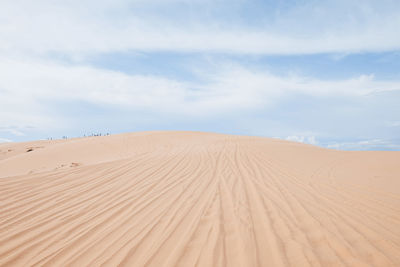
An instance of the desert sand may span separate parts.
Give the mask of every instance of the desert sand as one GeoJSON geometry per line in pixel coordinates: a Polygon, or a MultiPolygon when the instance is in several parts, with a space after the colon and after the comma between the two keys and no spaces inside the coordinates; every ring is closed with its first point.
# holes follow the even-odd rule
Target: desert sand
{"type": "Polygon", "coordinates": [[[270,266],[400,266],[400,152],[350,152],[331,150],[309,145],[275,139],[194,132],[144,132],[63,140],[0,144],[0,266],[270,266]]]}

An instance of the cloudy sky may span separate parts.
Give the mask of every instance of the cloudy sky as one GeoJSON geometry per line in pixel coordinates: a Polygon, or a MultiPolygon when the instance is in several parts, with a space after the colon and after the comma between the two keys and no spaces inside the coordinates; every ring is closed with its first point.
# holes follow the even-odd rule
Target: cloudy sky
{"type": "Polygon", "coordinates": [[[193,130],[273,137],[304,142],[337,149],[400,150],[400,0],[126,0],[72,0],[66,1],[44,0],[1,0],[0,5],[0,142],[81,136],[99,132],[106,133],[152,130],[193,130]]]}

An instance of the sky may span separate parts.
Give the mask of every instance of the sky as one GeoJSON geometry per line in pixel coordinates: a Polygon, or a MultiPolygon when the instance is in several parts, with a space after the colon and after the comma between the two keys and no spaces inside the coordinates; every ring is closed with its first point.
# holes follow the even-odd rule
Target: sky
{"type": "Polygon", "coordinates": [[[24,141],[40,139],[83,136],[95,133],[115,133],[156,130],[188,130],[271,137],[307,143],[329,148],[348,150],[400,150],[400,1],[396,0],[145,0],[72,0],[66,1],[44,0],[1,0],[0,5],[0,142],[24,141]]]}

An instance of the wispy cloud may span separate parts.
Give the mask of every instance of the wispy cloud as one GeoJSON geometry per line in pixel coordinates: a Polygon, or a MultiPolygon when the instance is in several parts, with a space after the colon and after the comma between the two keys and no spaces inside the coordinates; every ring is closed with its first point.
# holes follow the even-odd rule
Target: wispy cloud
{"type": "Polygon", "coordinates": [[[44,0],[32,1],[6,1],[0,3],[0,14],[2,21],[0,28],[1,45],[0,51],[18,53],[44,53],[57,52],[71,54],[89,54],[131,50],[144,51],[209,52],[259,54],[279,54],[354,53],[373,51],[390,51],[400,49],[400,39],[398,32],[400,21],[398,14],[400,7],[397,1],[385,1],[385,5],[374,1],[311,1],[306,4],[272,10],[265,8],[264,16],[258,17],[256,26],[251,22],[255,18],[237,11],[248,5],[247,1],[235,1],[238,9],[229,9],[232,1],[208,1],[208,5],[200,1],[102,1],[71,1],[57,2],[44,0]],[[222,7],[241,23],[232,23],[232,18],[221,16],[209,16],[213,6],[222,7]],[[173,11],[170,15],[161,16],[159,10],[167,7],[180,13],[178,17],[173,11]],[[197,16],[190,16],[195,9],[197,16]]]}
{"type": "Polygon", "coordinates": [[[24,136],[25,134],[21,131],[20,127],[5,126],[1,126],[3,127],[0,127],[0,132],[3,132],[11,134],[15,136],[24,136]]]}
{"type": "Polygon", "coordinates": [[[258,108],[277,105],[281,100],[294,94],[324,97],[357,97],[367,95],[373,92],[396,90],[400,90],[400,81],[383,81],[375,80],[373,75],[365,75],[343,80],[326,80],[297,76],[277,76],[266,71],[252,70],[236,64],[221,65],[214,69],[204,70],[195,74],[199,76],[195,82],[177,80],[157,75],[144,75],[128,74],[86,66],[67,65],[45,61],[26,61],[4,60],[0,62],[0,72],[4,75],[0,80],[1,95],[0,104],[8,113],[0,113],[0,123],[9,124],[12,120],[17,121],[21,118],[29,118],[19,122],[23,125],[32,124],[32,116],[36,114],[43,120],[50,116],[46,105],[59,101],[82,101],[95,104],[117,106],[130,110],[143,110],[205,116],[211,114],[229,112],[233,110],[253,110],[258,108]]]}
{"type": "MultiPolygon", "coordinates": [[[[53,134],[45,131],[63,125],[73,128],[72,121],[81,126],[100,110],[107,110],[112,118],[134,113],[139,120],[146,113],[158,126],[166,116],[171,124],[183,117],[187,121],[203,120],[214,126],[217,117],[236,123],[254,133],[264,132],[298,141],[320,144],[326,136],[314,135],[307,132],[330,132],[343,126],[352,137],[361,131],[377,133],[382,125],[382,117],[391,122],[383,125],[387,136],[396,135],[398,105],[393,103],[400,89],[400,85],[392,53],[386,53],[391,60],[390,66],[384,63],[365,69],[363,60],[354,60],[353,64],[339,75],[332,75],[326,68],[336,69],[354,59],[354,53],[358,53],[357,58],[363,58],[364,53],[400,50],[400,16],[400,2],[389,0],[376,1],[372,0],[280,1],[261,1],[251,2],[244,0],[115,0],[56,1],[46,0],[29,1],[17,0],[0,1],[0,124],[17,126],[1,130],[5,138],[19,139],[30,131],[20,127],[33,124],[42,137],[53,134]],[[148,59],[146,71],[142,71],[142,62],[128,56],[133,54],[148,59]],[[72,106],[88,112],[80,116],[69,116],[72,106]],[[275,61],[282,71],[275,71],[267,61],[275,61]],[[381,76],[387,69],[393,69],[390,76],[381,76]],[[306,60],[310,71],[301,71],[306,60]],[[283,130],[271,130],[265,122],[283,130]],[[354,130],[353,125],[364,126],[363,130],[354,130]],[[190,58],[191,62],[181,61],[182,57],[190,58]],[[236,114],[241,114],[240,123],[236,119],[236,114]],[[372,116],[374,121],[365,126],[372,116]],[[116,66],[110,66],[110,57],[116,66]],[[298,64],[289,64],[293,58],[298,64]],[[100,63],[93,59],[106,59],[100,63]],[[329,123],[336,123],[335,127],[329,127],[329,123]]],[[[359,135],[366,139],[374,135],[359,135]]],[[[214,130],[212,126],[203,130],[214,130]]]]}
{"type": "Polygon", "coordinates": [[[313,135],[303,136],[305,135],[292,135],[285,138],[285,139],[289,141],[299,142],[309,144],[315,145],[318,144],[318,143],[315,136],[313,135]]]}
{"type": "Polygon", "coordinates": [[[390,141],[381,139],[373,139],[369,140],[364,140],[352,142],[344,142],[331,144],[327,145],[327,148],[346,150],[372,150],[376,149],[383,150],[396,150],[400,149],[400,145],[398,143],[394,143],[390,141]]]}
{"type": "Polygon", "coordinates": [[[12,140],[4,138],[0,138],[0,143],[5,143],[12,142],[12,140]]]}

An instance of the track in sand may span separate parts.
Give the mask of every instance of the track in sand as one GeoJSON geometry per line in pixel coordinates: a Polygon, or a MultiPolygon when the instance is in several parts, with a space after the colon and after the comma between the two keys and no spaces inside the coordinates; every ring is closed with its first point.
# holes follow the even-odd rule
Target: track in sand
{"type": "Polygon", "coordinates": [[[58,141],[44,141],[0,145],[0,266],[211,266],[400,266],[400,152],[348,152],[329,150],[307,145],[265,138],[190,132],[148,132],[58,141]]]}

